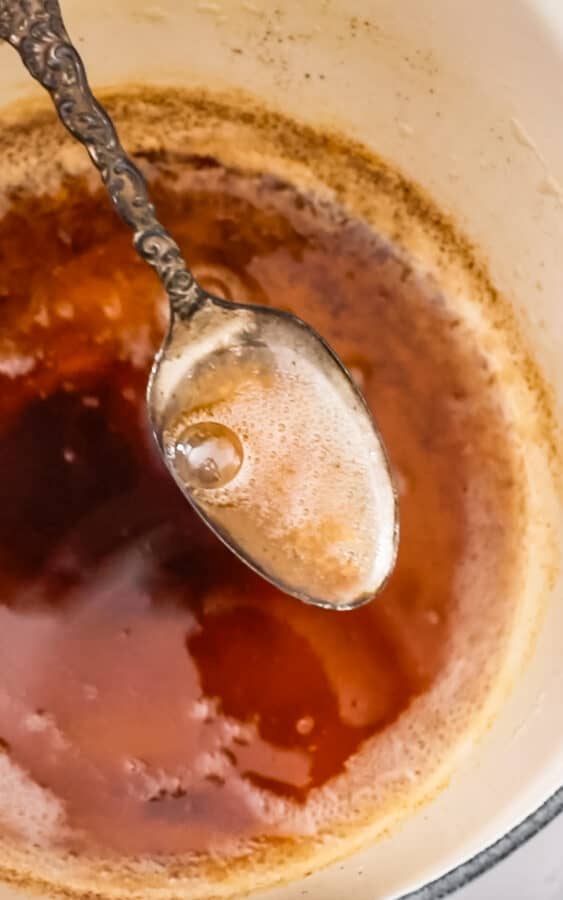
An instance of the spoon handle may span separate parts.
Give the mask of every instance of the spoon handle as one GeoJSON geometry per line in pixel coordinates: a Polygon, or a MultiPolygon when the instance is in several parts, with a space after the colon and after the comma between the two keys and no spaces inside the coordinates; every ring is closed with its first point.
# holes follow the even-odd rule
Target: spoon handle
{"type": "Polygon", "coordinates": [[[112,120],[91,91],[82,60],[65,29],[58,0],[0,0],[0,37],[15,48],[29,72],[50,94],[59,117],[66,128],[85,147],[98,171],[120,217],[134,231],[134,245],[139,255],[153,267],[161,280],[170,300],[172,313],[186,319],[199,304],[205,295],[184,262],[178,245],[157,219],[144,176],[122,147],[112,120]]]}

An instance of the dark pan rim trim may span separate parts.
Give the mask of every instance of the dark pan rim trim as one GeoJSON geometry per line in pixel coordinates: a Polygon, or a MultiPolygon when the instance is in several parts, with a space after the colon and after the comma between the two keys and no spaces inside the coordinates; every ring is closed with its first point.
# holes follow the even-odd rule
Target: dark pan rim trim
{"type": "Polygon", "coordinates": [[[498,864],[531,839],[563,812],[563,787],[562,787],[523,821],[496,842],[436,880],[419,889],[401,896],[400,900],[442,900],[468,884],[498,864]]]}

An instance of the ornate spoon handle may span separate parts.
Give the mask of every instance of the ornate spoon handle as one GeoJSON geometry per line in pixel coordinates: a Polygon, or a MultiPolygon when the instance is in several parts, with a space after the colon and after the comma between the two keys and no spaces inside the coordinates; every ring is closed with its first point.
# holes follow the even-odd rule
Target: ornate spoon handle
{"type": "Polygon", "coordinates": [[[169,297],[172,311],[180,317],[188,317],[204,295],[184,262],[178,245],[157,219],[144,176],[122,147],[111,118],[92,94],[81,57],[72,43],[65,29],[58,0],[0,0],[0,37],[16,49],[28,71],[50,94],[59,117],[66,128],[86,148],[104,183],[119,215],[134,232],[134,245],[139,255],[155,269],[169,297]]]}

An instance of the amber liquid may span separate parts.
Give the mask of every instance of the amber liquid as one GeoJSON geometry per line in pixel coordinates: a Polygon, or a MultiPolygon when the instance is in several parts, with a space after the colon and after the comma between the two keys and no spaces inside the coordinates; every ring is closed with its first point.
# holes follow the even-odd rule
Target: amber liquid
{"type": "MultiPolygon", "coordinates": [[[[101,193],[92,195],[82,183],[69,180],[55,198],[17,198],[0,224],[0,735],[5,754],[63,803],[68,831],[62,839],[76,848],[96,846],[126,853],[167,853],[212,849],[233,838],[261,837],[281,830],[262,815],[256,797],[285,797],[304,805],[313,788],[325,786],[369,739],[389,729],[416,696],[428,690],[441,673],[456,609],[455,579],[467,545],[466,493],[477,470],[481,476],[503,456],[500,414],[473,375],[480,368],[478,351],[459,340],[456,319],[435,289],[399,260],[367,227],[312,202],[272,179],[235,174],[211,162],[152,161],[157,207],[205,286],[224,296],[286,307],[317,327],[352,368],[377,416],[400,487],[402,533],[398,567],[389,585],[373,605],[346,614],[310,608],[276,591],[238,562],[197,519],[164,470],[148,432],[143,402],[147,373],[166,321],[166,302],[152,272],[133,255],[129,238],[101,193]]],[[[508,462],[501,480],[491,473],[487,517],[499,516],[511,484],[508,462]]],[[[501,553],[501,530],[489,553],[501,553]]]]}

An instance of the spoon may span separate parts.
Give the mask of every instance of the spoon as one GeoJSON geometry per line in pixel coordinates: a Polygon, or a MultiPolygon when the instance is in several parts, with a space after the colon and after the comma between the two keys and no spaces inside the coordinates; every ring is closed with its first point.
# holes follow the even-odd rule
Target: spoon
{"type": "Polygon", "coordinates": [[[306,602],[327,608],[349,609],[367,602],[383,587],[394,566],[398,542],[398,514],[396,497],[385,449],[365,402],[348,371],[324,340],[299,318],[276,309],[229,302],[202,289],[185,264],[178,245],[158,221],[142,173],[123,150],[111,119],[91,92],[81,58],[67,35],[57,0],[0,0],[0,37],[15,47],[29,73],[49,92],[62,123],[87,150],[121,218],[133,230],[136,252],[154,268],[170,300],[170,326],[153,363],[147,390],[147,408],[152,431],[169,472],[194,508],[216,535],[248,565],[274,585],[306,602]]]}

